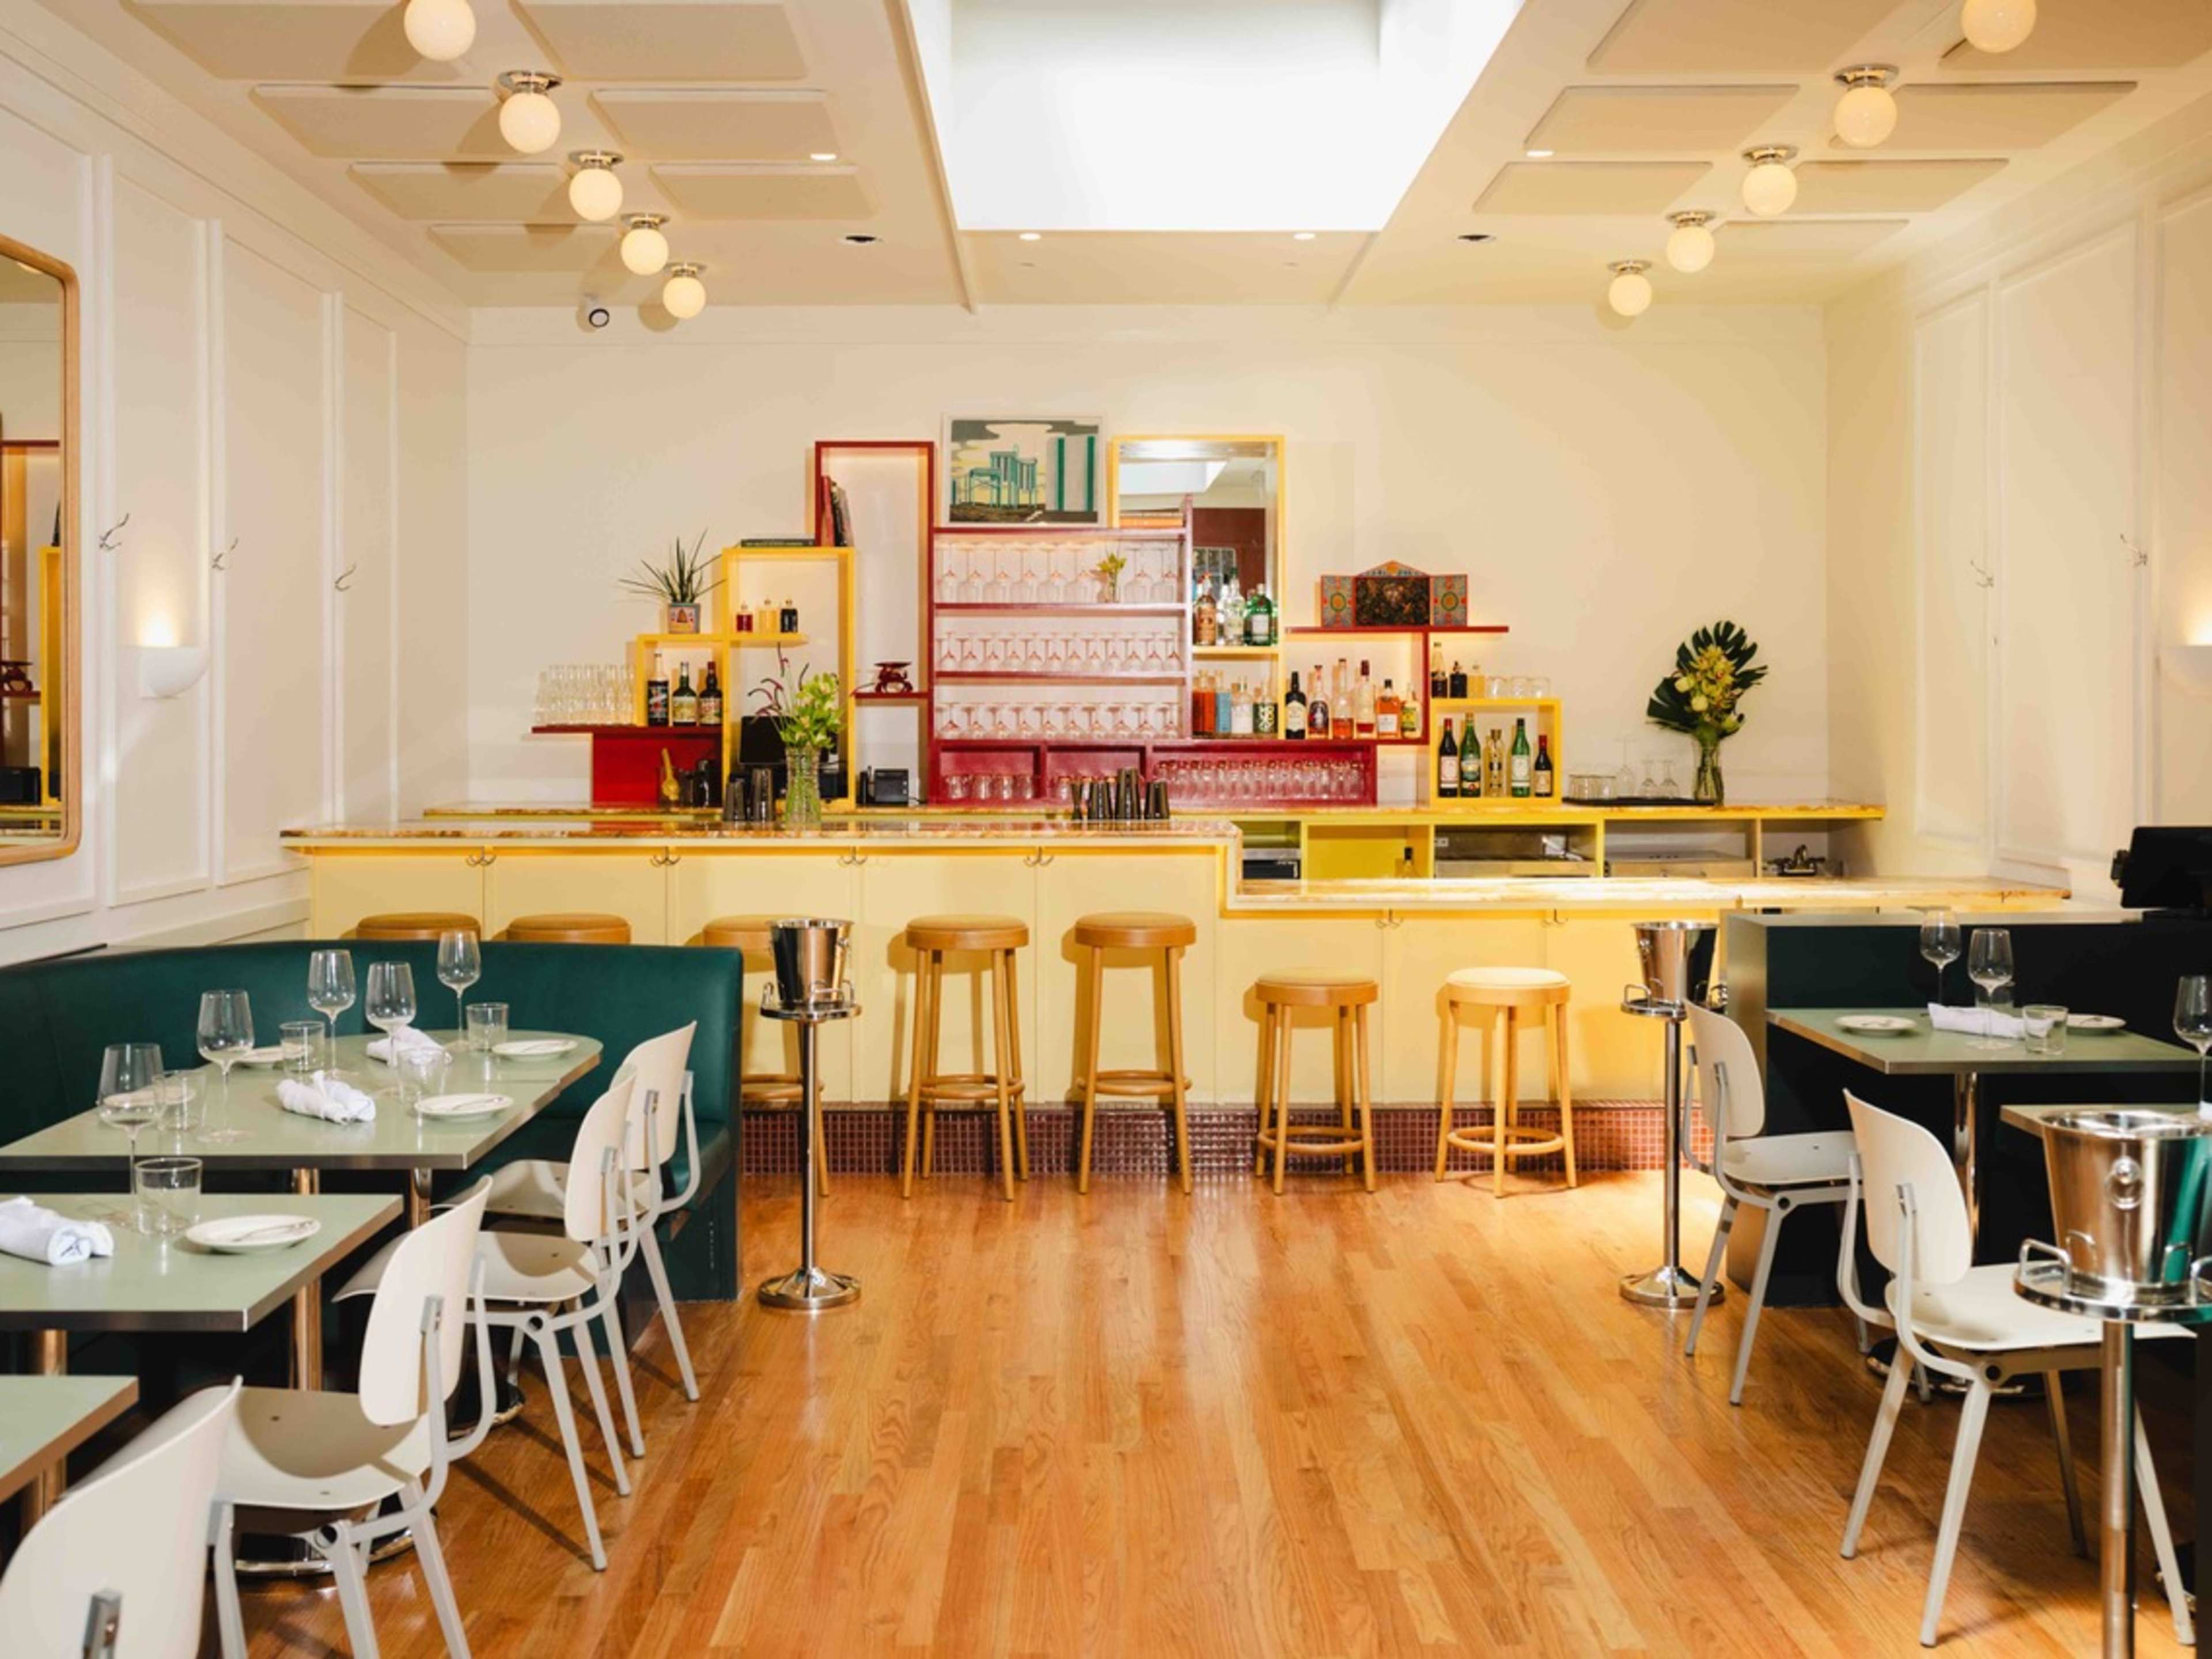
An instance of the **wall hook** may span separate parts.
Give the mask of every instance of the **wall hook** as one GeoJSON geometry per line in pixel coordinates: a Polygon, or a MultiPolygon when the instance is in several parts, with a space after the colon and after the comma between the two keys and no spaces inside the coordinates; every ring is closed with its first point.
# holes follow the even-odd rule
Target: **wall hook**
{"type": "Polygon", "coordinates": [[[1969,566],[1977,586],[1984,590],[1993,589],[1995,583],[1994,574],[1982,562],[1969,560],[1969,566]]]}
{"type": "Polygon", "coordinates": [[[839,853],[837,861],[840,865],[849,867],[858,867],[867,862],[865,855],[849,848],[839,853]]]}
{"type": "Polygon", "coordinates": [[[213,569],[217,572],[226,572],[228,557],[237,550],[239,538],[233,538],[229,544],[221,551],[214,555],[211,562],[213,569]]]}
{"type": "Polygon", "coordinates": [[[334,581],[334,590],[341,593],[350,592],[348,584],[358,569],[358,562],[349,565],[334,581]]]}
{"type": "Polygon", "coordinates": [[[126,511],[122,519],[108,530],[101,534],[98,539],[98,545],[100,550],[112,552],[118,550],[119,544],[116,539],[131,520],[131,514],[126,511]]]}
{"type": "Polygon", "coordinates": [[[2130,556],[2132,564],[2138,568],[2148,566],[2150,556],[2148,549],[2139,545],[2123,532],[2118,538],[2121,546],[2130,556]]]}
{"type": "Polygon", "coordinates": [[[1040,869],[1052,864],[1054,856],[1041,849],[1036,849],[1024,857],[1023,863],[1032,869],[1040,869]]]}

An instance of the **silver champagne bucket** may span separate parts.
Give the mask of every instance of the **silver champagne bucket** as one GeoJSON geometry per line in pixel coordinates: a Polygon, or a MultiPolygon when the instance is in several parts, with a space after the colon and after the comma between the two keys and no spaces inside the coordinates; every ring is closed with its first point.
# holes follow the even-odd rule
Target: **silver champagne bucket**
{"type": "Polygon", "coordinates": [[[845,1000],[851,922],[844,920],[809,917],[775,921],[771,928],[771,948],[778,998],[787,1007],[817,1006],[845,1000]]]}
{"type": "Polygon", "coordinates": [[[1684,921],[1656,921],[1633,923],[1641,972],[1643,1001],[1678,1007],[1705,1001],[1709,993],[1716,935],[1710,923],[1684,921]]]}
{"type": "Polygon", "coordinates": [[[2055,1231],[2066,1264],[2067,1289],[2075,1295],[2114,1304],[2163,1304],[2187,1299],[2191,1261],[2199,1255],[2208,1206],[2212,1204],[2212,1123],[2191,1114],[2118,1108],[2068,1109],[2045,1118],[2044,1140],[2055,1231]]]}

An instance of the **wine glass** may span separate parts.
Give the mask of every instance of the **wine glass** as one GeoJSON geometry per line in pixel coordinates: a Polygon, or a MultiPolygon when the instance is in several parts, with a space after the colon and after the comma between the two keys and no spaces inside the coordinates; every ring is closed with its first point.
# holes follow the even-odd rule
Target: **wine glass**
{"type": "MultiPolygon", "coordinates": [[[[200,1000],[196,1034],[197,1048],[202,1058],[217,1066],[222,1073],[226,1119],[231,1104],[230,1074],[237,1058],[253,1046],[254,1037],[248,994],[242,989],[206,991],[200,1000]]],[[[239,1139],[245,1132],[234,1127],[210,1127],[202,1131],[201,1139],[214,1142],[239,1139]]]]}
{"type": "MultiPolygon", "coordinates": [[[[129,1138],[129,1164],[135,1170],[139,1130],[158,1121],[161,1108],[156,1085],[163,1070],[160,1048],[154,1044],[125,1043],[107,1046],[104,1050],[96,1103],[98,1118],[106,1126],[125,1129],[129,1138]]],[[[135,1201],[132,1208],[109,1213],[103,1218],[112,1224],[135,1225],[135,1201]]],[[[135,1178],[126,1179],[126,1188],[135,1193],[135,1178]]]]}
{"type": "Polygon", "coordinates": [[[377,962],[369,966],[364,1009],[367,1020],[392,1041],[392,1052],[395,1058],[398,1051],[394,1033],[411,1024],[417,1011],[410,966],[404,962],[377,962]]]}
{"type": "Polygon", "coordinates": [[[2206,1055],[2212,1048],[2212,976],[2196,975],[2183,976],[2179,981],[2172,1025],[2178,1036],[2197,1050],[2200,1059],[2199,1084],[2199,1110],[2203,1113],[2212,1103],[2206,1092],[2206,1055]]]}
{"type": "Polygon", "coordinates": [[[439,941],[436,969],[439,981],[455,994],[457,1001],[456,1033],[465,1032],[465,991],[481,979],[483,969],[477,933],[468,930],[451,930],[441,933],[439,941]]]}
{"type": "Polygon", "coordinates": [[[1939,1006],[1943,1003],[1944,973],[1950,963],[1960,958],[1963,950],[1961,931],[1955,914],[1948,908],[1938,908],[1923,914],[1919,930],[1919,953],[1937,969],[1936,1001],[1939,1006]]]}
{"type": "MultiPolygon", "coordinates": [[[[1997,1006],[1997,993],[2013,981],[2014,969],[2012,943],[2008,928],[1977,928],[1971,936],[1968,963],[1969,977],[1983,993],[1982,1006],[1992,1008],[1997,1006]]],[[[2002,1048],[2003,1042],[1986,1036],[1978,1040],[1976,1046],[1989,1048],[2002,1048]]]]}
{"type": "Polygon", "coordinates": [[[307,1006],[325,1017],[329,1023],[332,1060],[335,1064],[336,1017],[354,1005],[356,1000],[356,984],[353,961],[349,951],[340,949],[321,949],[312,952],[308,967],[307,1006]]]}

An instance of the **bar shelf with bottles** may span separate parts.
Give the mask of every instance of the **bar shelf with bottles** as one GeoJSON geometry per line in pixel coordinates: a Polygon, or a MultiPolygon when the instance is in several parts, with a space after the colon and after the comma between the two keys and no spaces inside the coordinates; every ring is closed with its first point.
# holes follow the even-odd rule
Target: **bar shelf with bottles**
{"type": "Polygon", "coordinates": [[[1560,803],[1565,777],[1560,703],[1551,697],[1447,697],[1435,703],[1435,728],[1426,771],[1426,801],[1438,810],[1475,813],[1560,803]],[[1517,793],[1512,765],[1516,732],[1525,732],[1528,743],[1526,793],[1517,793]],[[1492,777],[1482,766],[1492,732],[1499,738],[1504,775],[1492,777]],[[1456,779],[1449,777],[1443,737],[1448,725],[1452,729],[1459,766],[1456,779]],[[1471,733],[1474,761],[1468,761],[1471,733]]]}

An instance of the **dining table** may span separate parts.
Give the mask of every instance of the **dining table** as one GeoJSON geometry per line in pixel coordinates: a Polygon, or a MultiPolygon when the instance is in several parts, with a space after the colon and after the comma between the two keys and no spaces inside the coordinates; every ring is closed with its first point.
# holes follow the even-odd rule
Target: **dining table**
{"type": "MultiPolygon", "coordinates": [[[[31,1375],[0,1376],[0,1504],[27,1489],[40,1489],[39,1513],[51,1505],[69,1455],[132,1407],[139,1395],[136,1377],[108,1376],[31,1375]]],[[[33,1518],[26,1509],[26,1529],[33,1518]]]]}
{"type": "MultiPolygon", "coordinates": [[[[505,1045],[530,1044],[550,1052],[498,1054],[463,1049],[454,1053],[443,1086],[449,1092],[480,1092],[506,1097],[510,1103],[485,1115],[452,1120],[423,1118],[405,1103],[394,1067],[368,1054],[371,1036],[339,1037],[331,1053],[336,1076],[372,1095],[378,1109],[369,1121],[337,1122],[284,1109],[277,1085],[289,1074],[275,1067],[234,1066],[228,1085],[208,1079],[204,1121],[195,1133],[142,1135],[139,1151],[179,1152],[202,1159],[205,1171],[284,1171],[295,1197],[313,1197],[330,1171],[381,1171],[404,1175],[404,1216],[410,1228],[428,1218],[436,1176],[473,1170],[599,1061],[602,1046],[595,1038],[561,1032],[514,1031],[505,1045]]],[[[0,1147],[0,1175],[127,1174],[131,1144],[93,1108],[0,1147]]],[[[319,1284],[312,1279],[296,1287],[292,1328],[292,1381],[313,1389],[323,1382],[319,1284]]],[[[457,1033],[426,1032],[453,1047],[457,1033]]]]}

